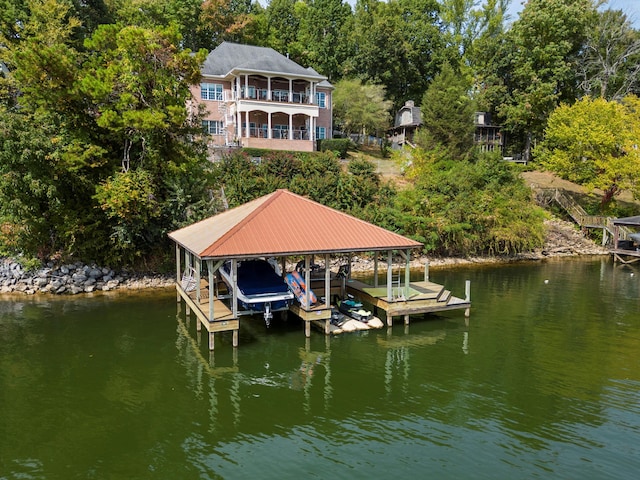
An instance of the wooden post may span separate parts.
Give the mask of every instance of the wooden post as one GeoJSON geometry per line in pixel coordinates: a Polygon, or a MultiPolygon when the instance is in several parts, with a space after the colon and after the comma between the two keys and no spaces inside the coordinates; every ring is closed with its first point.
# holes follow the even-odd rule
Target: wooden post
{"type": "MultiPolygon", "coordinates": [[[[470,302],[470,280],[466,280],[465,283],[465,302],[470,302]]],[[[469,317],[470,315],[470,307],[469,307],[465,309],[465,317],[469,317]]]]}
{"type": "Polygon", "coordinates": [[[233,330],[233,347],[237,347],[238,345],[239,330],[238,329],[234,329],[236,330],[233,330]]]}
{"type": "MultiPolygon", "coordinates": [[[[177,285],[180,285],[181,281],[181,251],[180,247],[178,243],[176,243],[176,281],[177,285]]],[[[180,293],[176,288],[177,303],[180,303],[181,298],[180,293]]]]}
{"type": "Polygon", "coordinates": [[[330,308],[331,302],[331,282],[330,261],[330,255],[325,253],[325,308],[330,308]]]}
{"type": "Polygon", "coordinates": [[[374,287],[378,288],[378,252],[374,252],[374,287]]]}
{"type": "Polygon", "coordinates": [[[304,298],[305,303],[304,308],[309,309],[311,308],[310,299],[310,294],[311,290],[310,283],[310,275],[311,255],[305,255],[305,259],[304,264],[305,265],[304,278],[306,288],[305,291],[305,300],[304,298]]]}
{"type": "MultiPolygon", "coordinates": [[[[410,250],[407,250],[406,254],[405,263],[405,300],[408,300],[410,295],[410,250]]],[[[408,317],[407,320],[408,322],[408,317]]]]}
{"type": "Polygon", "coordinates": [[[306,320],[305,321],[305,335],[307,338],[310,337],[311,332],[310,331],[310,321],[306,320]]]}
{"type": "Polygon", "coordinates": [[[405,325],[409,325],[410,316],[407,313],[404,317],[404,323],[405,325]]]}
{"type": "Polygon", "coordinates": [[[200,257],[195,257],[195,269],[196,277],[195,281],[196,285],[196,303],[201,310],[201,299],[201,261],[200,257]]]}
{"type": "Polygon", "coordinates": [[[427,259],[425,263],[425,271],[424,276],[425,282],[429,282],[429,260],[427,259]]]}
{"type": "Polygon", "coordinates": [[[209,285],[208,288],[209,310],[209,321],[212,322],[215,320],[214,311],[214,277],[213,260],[207,260],[208,276],[208,281],[209,285]]]}
{"type": "Polygon", "coordinates": [[[237,284],[237,260],[232,258],[231,263],[232,289],[233,289],[232,294],[232,308],[233,318],[237,318],[238,314],[237,297],[237,293],[238,289],[237,284]]]}
{"type": "Polygon", "coordinates": [[[214,340],[215,335],[213,332],[209,332],[209,350],[212,351],[214,350],[214,340]]]}
{"type": "Polygon", "coordinates": [[[390,250],[388,251],[387,266],[387,301],[390,302],[392,301],[392,292],[393,284],[392,286],[393,281],[392,272],[392,251],[390,250]]]}

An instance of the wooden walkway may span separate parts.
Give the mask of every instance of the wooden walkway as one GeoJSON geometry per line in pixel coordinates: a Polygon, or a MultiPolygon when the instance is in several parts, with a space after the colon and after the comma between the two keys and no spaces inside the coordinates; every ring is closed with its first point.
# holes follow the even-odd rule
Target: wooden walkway
{"type": "Polygon", "coordinates": [[[431,313],[452,310],[465,310],[465,315],[468,316],[471,303],[469,298],[463,299],[454,296],[440,284],[428,281],[410,282],[409,286],[392,287],[392,297],[388,298],[388,290],[386,285],[374,287],[360,281],[352,279],[346,282],[346,291],[360,301],[366,304],[372,305],[376,309],[385,311],[387,319],[387,325],[392,326],[394,317],[404,317],[404,323],[409,324],[409,315],[423,315],[431,313]]]}
{"type": "MultiPolygon", "coordinates": [[[[550,202],[555,202],[566,211],[566,212],[581,229],[597,228],[603,230],[602,247],[606,246],[609,241],[617,235],[620,240],[629,240],[632,230],[623,226],[616,227],[613,222],[617,218],[611,217],[590,215],[569,195],[564,190],[556,188],[549,188],[547,189],[538,189],[538,199],[539,203],[550,202]]],[[[632,251],[620,249],[610,248],[609,250],[617,260],[623,261],[618,255],[619,254],[634,256],[632,251]]]]}
{"type": "Polygon", "coordinates": [[[614,255],[614,259],[624,264],[631,264],[640,261],[640,252],[636,250],[622,249],[611,249],[610,252],[614,255]]]}
{"type": "MultiPolygon", "coordinates": [[[[469,316],[470,303],[468,285],[465,299],[455,297],[441,285],[428,281],[410,282],[409,286],[395,286],[391,289],[392,295],[389,299],[387,285],[373,286],[357,280],[332,278],[329,290],[332,298],[336,296],[343,297],[348,294],[364,304],[370,306],[376,311],[384,310],[388,327],[393,326],[393,317],[403,317],[405,325],[409,324],[409,315],[425,315],[431,313],[452,310],[465,310],[465,315],[469,316]]],[[[233,332],[233,346],[237,347],[240,322],[239,316],[234,318],[232,310],[228,304],[228,295],[213,296],[213,309],[211,309],[208,283],[202,279],[199,290],[185,291],[180,284],[176,282],[177,300],[184,300],[187,306],[187,314],[193,311],[197,318],[197,330],[200,331],[202,327],[209,333],[209,349],[214,350],[214,334],[229,331],[233,332]],[[213,318],[209,317],[213,310],[213,318]]],[[[325,334],[330,334],[331,304],[322,303],[310,308],[305,308],[295,302],[288,310],[304,321],[306,338],[310,336],[310,324],[320,325],[325,334]]],[[[310,283],[318,291],[324,291],[324,281],[315,280],[310,283]],[[320,289],[318,282],[323,283],[320,289]]]]}

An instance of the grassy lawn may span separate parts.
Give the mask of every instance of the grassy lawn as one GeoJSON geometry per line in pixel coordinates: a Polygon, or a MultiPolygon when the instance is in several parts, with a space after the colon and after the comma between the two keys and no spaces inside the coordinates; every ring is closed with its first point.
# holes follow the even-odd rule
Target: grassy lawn
{"type": "Polygon", "coordinates": [[[362,158],[367,160],[376,166],[376,172],[380,174],[383,178],[392,179],[400,179],[401,175],[400,167],[390,156],[385,158],[378,147],[370,147],[362,146],[359,150],[349,151],[346,161],[358,158],[362,158]]]}

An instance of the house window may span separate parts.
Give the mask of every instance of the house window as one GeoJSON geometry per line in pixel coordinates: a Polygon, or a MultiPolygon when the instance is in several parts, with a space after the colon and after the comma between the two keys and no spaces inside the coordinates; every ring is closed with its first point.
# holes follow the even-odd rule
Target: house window
{"type": "Polygon", "coordinates": [[[204,100],[210,100],[223,101],[223,85],[221,84],[201,83],[201,98],[204,100]]]}
{"type": "Polygon", "coordinates": [[[316,104],[321,108],[327,108],[326,105],[326,93],[324,92],[316,92],[316,104]]]}
{"type": "Polygon", "coordinates": [[[214,120],[203,120],[202,125],[204,132],[211,135],[220,135],[224,134],[224,127],[222,121],[214,120]]]}
{"type": "Polygon", "coordinates": [[[316,139],[325,139],[326,137],[326,131],[325,127],[316,127],[316,139]]]}

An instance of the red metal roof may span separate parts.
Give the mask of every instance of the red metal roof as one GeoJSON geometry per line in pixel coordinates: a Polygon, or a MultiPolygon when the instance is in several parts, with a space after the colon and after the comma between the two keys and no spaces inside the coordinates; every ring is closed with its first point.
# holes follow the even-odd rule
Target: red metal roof
{"type": "Polygon", "coordinates": [[[170,233],[169,237],[185,248],[202,258],[243,258],[259,256],[281,256],[293,254],[308,254],[409,249],[423,247],[420,243],[285,190],[278,190],[272,193],[230,210],[170,233]]]}

